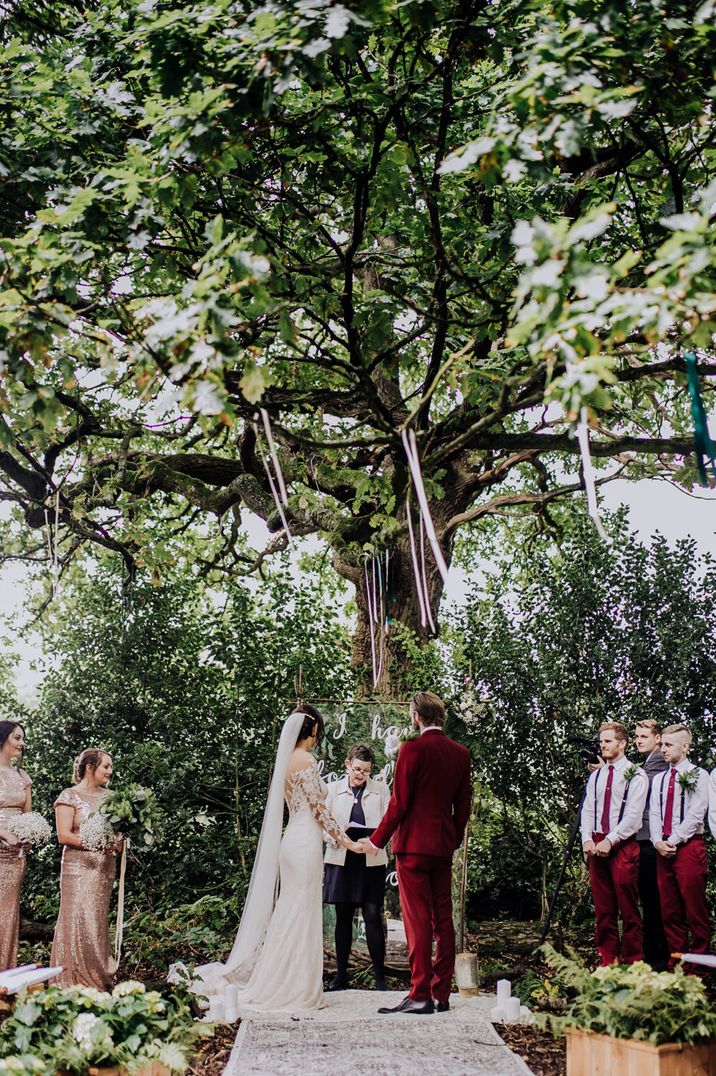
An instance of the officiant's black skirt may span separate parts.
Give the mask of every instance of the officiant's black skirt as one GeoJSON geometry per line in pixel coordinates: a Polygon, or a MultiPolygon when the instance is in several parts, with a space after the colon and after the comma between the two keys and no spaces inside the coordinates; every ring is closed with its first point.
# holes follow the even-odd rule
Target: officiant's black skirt
{"type": "MultiPolygon", "coordinates": [[[[365,855],[347,851],[345,865],[324,864],[323,889],[323,902],[331,904],[350,903],[358,906],[369,903],[382,906],[385,892],[386,876],[386,866],[382,865],[367,867],[365,855]]],[[[346,834],[354,841],[374,833],[373,829],[354,829],[349,827],[346,834]]]]}

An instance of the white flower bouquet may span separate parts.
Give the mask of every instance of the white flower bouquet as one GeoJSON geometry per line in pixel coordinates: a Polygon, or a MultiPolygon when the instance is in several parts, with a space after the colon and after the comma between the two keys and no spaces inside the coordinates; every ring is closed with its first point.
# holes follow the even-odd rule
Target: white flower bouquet
{"type": "Polygon", "coordinates": [[[52,833],[51,827],[43,816],[37,812],[31,811],[11,816],[6,822],[6,829],[20,841],[23,845],[36,846],[45,844],[50,840],[52,833]]]}
{"type": "Polygon", "coordinates": [[[113,828],[106,814],[97,811],[91,814],[80,824],[79,835],[83,848],[93,852],[105,852],[113,848],[121,835],[113,828]]]}

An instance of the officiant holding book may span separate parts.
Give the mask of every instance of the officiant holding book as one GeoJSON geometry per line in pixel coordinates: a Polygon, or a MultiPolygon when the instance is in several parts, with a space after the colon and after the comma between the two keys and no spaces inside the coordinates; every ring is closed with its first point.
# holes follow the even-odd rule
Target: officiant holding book
{"type": "MultiPolygon", "coordinates": [[[[328,838],[324,861],[323,902],[335,905],[336,917],[335,938],[337,973],[327,989],[331,991],[348,989],[348,962],[352,946],[354,917],[357,907],[361,908],[366,931],[366,940],[373,967],[376,990],[386,990],[384,978],[385,942],[382,911],[385,891],[387,856],[384,850],[377,856],[368,856],[350,851],[328,838]]],[[[390,790],[385,781],[372,779],[371,775],[375,759],[370,747],[358,743],[350,748],[345,763],[346,775],[329,784],[327,807],[350,838],[356,840],[370,836],[384,817],[390,798],[390,790]]]]}

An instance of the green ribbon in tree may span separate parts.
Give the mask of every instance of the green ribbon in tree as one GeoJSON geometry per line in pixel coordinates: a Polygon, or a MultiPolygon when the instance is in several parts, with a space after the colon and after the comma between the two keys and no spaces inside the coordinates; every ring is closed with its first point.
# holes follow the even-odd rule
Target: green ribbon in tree
{"type": "Polygon", "coordinates": [[[716,450],[709,434],[706,413],[701,393],[697,365],[697,359],[694,352],[686,352],[684,356],[686,365],[688,389],[690,398],[692,416],[694,427],[694,440],[698,473],[700,484],[704,486],[710,485],[707,475],[706,466],[706,459],[710,462],[714,480],[716,483],[716,450]]]}

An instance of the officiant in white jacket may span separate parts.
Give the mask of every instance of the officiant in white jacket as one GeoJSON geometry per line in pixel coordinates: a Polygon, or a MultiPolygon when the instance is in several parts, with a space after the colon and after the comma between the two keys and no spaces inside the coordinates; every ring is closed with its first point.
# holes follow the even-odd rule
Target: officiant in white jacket
{"type": "MultiPolygon", "coordinates": [[[[373,966],[376,990],[386,990],[384,978],[385,940],[382,911],[385,891],[387,855],[383,849],[374,857],[349,851],[329,839],[324,859],[323,902],[335,905],[336,916],[335,939],[337,971],[327,990],[348,989],[348,962],[352,946],[353,924],[356,909],[360,906],[365,925],[367,945],[373,966]]],[[[362,743],[350,747],[345,763],[346,775],[329,784],[327,807],[352,841],[370,836],[382,820],[390,800],[390,789],[385,781],[371,779],[375,759],[372,750],[362,743]]]]}

